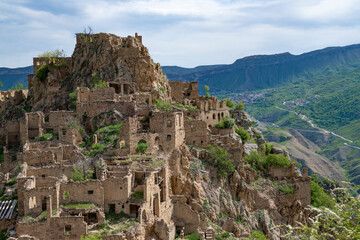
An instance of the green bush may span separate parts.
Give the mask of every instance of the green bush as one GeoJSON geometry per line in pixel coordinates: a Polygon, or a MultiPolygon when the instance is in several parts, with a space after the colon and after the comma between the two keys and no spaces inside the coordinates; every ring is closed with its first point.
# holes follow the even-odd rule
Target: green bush
{"type": "Polygon", "coordinates": [[[269,142],[265,142],[265,154],[268,155],[271,153],[271,148],[272,150],[273,145],[268,143],[269,142]]]}
{"type": "Polygon", "coordinates": [[[237,110],[241,111],[245,109],[245,108],[244,104],[240,101],[235,105],[235,110],[237,110]]]}
{"type": "Polygon", "coordinates": [[[10,186],[14,185],[17,181],[17,177],[14,177],[14,178],[10,180],[5,183],[5,186],[10,186]]]}
{"type": "Polygon", "coordinates": [[[108,148],[103,144],[99,143],[96,143],[92,145],[91,148],[90,155],[94,156],[97,155],[97,154],[102,152],[108,148]]]}
{"type": "Polygon", "coordinates": [[[323,188],[317,183],[315,181],[311,181],[310,188],[311,186],[311,205],[315,206],[316,207],[322,207],[333,208],[335,204],[335,202],[333,198],[328,194],[324,192],[323,188]]]}
{"type": "Polygon", "coordinates": [[[246,155],[245,157],[245,161],[246,161],[252,165],[252,164],[256,164],[260,162],[263,162],[263,157],[260,152],[256,151],[252,151],[251,150],[250,155],[246,155]]]}
{"type": "Polygon", "coordinates": [[[235,127],[235,119],[232,118],[228,116],[225,117],[219,122],[215,124],[215,127],[221,129],[229,129],[233,127],[234,125],[235,127]]]}
{"type": "Polygon", "coordinates": [[[226,100],[226,106],[229,108],[233,108],[235,105],[231,100],[227,99],[226,100]]]}
{"type": "Polygon", "coordinates": [[[216,147],[209,145],[209,153],[211,157],[215,164],[217,170],[217,174],[219,178],[223,178],[227,177],[230,173],[234,172],[235,169],[232,158],[231,160],[229,154],[227,151],[220,147],[216,147]]]}
{"type": "Polygon", "coordinates": [[[44,82],[47,77],[48,73],[50,72],[49,65],[50,64],[44,64],[46,65],[42,65],[36,72],[35,75],[39,81],[44,82]]]}
{"type": "Polygon", "coordinates": [[[217,240],[224,240],[229,238],[230,237],[230,233],[229,232],[225,232],[220,235],[218,235],[214,238],[217,240]]]}
{"type": "Polygon", "coordinates": [[[142,191],[137,191],[133,193],[130,195],[131,198],[139,200],[144,199],[144,192],[142,191]]]}
{"type": "Polygon", "coordinates": [[[184,239],[193,240],[200,240],[201,239],[201,235],[198,233],[191,233],[193,234],[186,235],[185,234],[184,239]]]}
{"type": "Polygon", "coordinates": [[[108,86],[107,82],[101,80],[99,81],[96,83],[95,83],[94,87],[96,88],[107,87],[108,86]]]}
{"type": "Polygon", "coordinates": [[[267,168],[273,165],[273,166],[286,167],[290,167],[291,165],[291,164],[288,158],[283,155],[279,154],[270,154],[266,156],[265,157],[262,163],[265,169],[266,168],[267,168]]]}
{"type": "Polygon", "coordinates": [[[83,181],[90,179],[93,179],[94,171],[95,170],[89,169],[87,170],[85,174],[74,166],[73,168],[72,179],[72,180],[76,182],[83,181]]]}
{"type": "Polygon", "coordinates": [[[286,194],[290,195],[294,194],[294,190],[290,184],[280,185],[276,183],[274,183],[276,189],[286,194]]]}
{"type": "Polygon", "coordinates": [[[247,239],[250,240],[266,240],[268,239],[262,231],[256,230],[257,231],[253,231],[253,232],[249,238],[247,239]]]}
{"type": "Polygon", "coordinates": [[[136,148],[136,152],[139,153],[145,153],[148,148],[148,145],[146,141],[142,140],[141,139],[138,143],[137,147],[136,148]]]}
{"type": "Polygon", "coordinates": [[[162,101],[158,99],[159,100],[156,100],[155,104],[157,108],[157,109],[167,111],[165,112],[170,112],[172,109],[172,107],[170,103],[162,101]]]}
{"type": "Polygon", "coordinates": [[[75,92],[71,92],[69,93],[69,97],[71,104],[71,106],[74,108],[76,108],[77,98],[77,93],[75,92]]]}
{"type": "Polygon", "coordinates": [[[244,143],[250,139],[250,135],[249,134],[244,128],[240,127],[235,127],[235,131],[241,138],[244,143]]]}
{"type": "Polygon", "coordinates": [[[51,133],[48,133],[44,134],[39,137],[39,141],[49,141],[53,139],[53,134],[51,133]]]}

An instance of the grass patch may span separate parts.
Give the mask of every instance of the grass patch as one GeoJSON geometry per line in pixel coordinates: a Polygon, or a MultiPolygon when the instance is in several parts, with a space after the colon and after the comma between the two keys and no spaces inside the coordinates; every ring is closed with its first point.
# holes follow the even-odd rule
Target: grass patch
{"type": "Polygon", "coordinates": [[[68,209],[92,209],[96,207],[93,203],[70,203],[68,204],[62,205],[61,208],[68,209]]]}
{"type": "Polygon", "coordinates": [[[155,162],[154,160],[150,166],[151,168],[155,168],[159,167],[164,166],[165,162],[161,160],[155,160],[155,162]]]}
{"type": "Polygon", "coordinates": [[[41,214],[36,217],[35,218],[30,215],[26,215],[23,217],[23,221],[26,223],[30,223],[43,221],[46,220],[46,215],[47,217],[46,211],[43,211],[41,214]]]}
{"type": "Polygon", "coordinates": [[[157,109],[167,111],[165,112],[170,112],[172,109],[172,107],[170,103],[162,101],[158,99],[159,100],[156,100],[155,104],[157,109]]]}
{"type": "Polygon", "coordinates": [[[172,104],[176,107],[181,108],[183,108],[189,111],[195,111],[200,110],[195,106],[190,106],[177,103],[172,104]]]}
{"type": "Polygon", "coordinates": [[[132,198],[138,200],[144,199],[144,192],[142,191],[137,191],[133,193],[129,196],[132,198]]]}
{"type": "Polygon", "coordinates": [[[288,195],[290,195],[294,194],[294,190],[290,184],[280,185],[279,184],[275,182],[274,185],[276,189],[288,195]]]}
{"type": "Polygon", "coordinates": [[[50,141],[54,139],[54,135],[51,133],[47,133],[45,134],[44,134],[40,136],[39,137],[39,141],[50,141]]]}
{"type": "Polygon", "coordinates": [[[17,181],[17,177],[14,177],[14,178],[10,180],[5,183],[5,186],[10,186],[14,185],[17,181]]]}

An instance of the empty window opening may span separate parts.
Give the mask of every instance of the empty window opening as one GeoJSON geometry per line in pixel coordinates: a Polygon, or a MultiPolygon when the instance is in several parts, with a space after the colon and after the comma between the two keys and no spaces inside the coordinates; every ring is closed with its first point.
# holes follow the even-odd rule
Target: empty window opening
{"type": "Polygon", "coordinates": [[[94,193],[94,191],[93,190],[89,190],[88,193],[90,195],[94,193]]]}
{"type": "Polygon", "coordinates": [[[64,201],[65,200],[69,199],[69,192],[68,191],[64,191],[63,196],[64,201]]]}
{"type": "Polygon", "coordinates": [[[42,200],[42,211],[46,211],[47,210],[47,206],[46,197],[43,197],[42,200]]]}
{"type": "Polygon", "coordinates": [[[172,124],[171,120],[167,120],[167,127],[171,127],[172,125],[172,124]]]}
{"type": "Polygon", "coordinates": [[[130,216],[138,218],[138,212],[139,206],[135,205],[130,205],[130,216]]]}
{"type": "Polygon", "coordinates": [[[167,135],[167,141],[170,141],[171,139],[171,135],[167,135]]]}
{"type": "Polygon", "coordinates": [[[71,235],[71,229],[72,231],[71,226],[72,225],[65,225],[64,231],[65,235],[71,235]]]}

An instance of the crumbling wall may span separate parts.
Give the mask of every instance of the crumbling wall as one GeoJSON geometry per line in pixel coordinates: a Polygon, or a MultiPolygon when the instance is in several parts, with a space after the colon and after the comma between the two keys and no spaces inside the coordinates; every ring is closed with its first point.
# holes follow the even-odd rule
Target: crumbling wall
{"type": "Polygon", "coordinates": [[[46,122],[46,129],[49,129],[53,130],[53,133],[58,133],[58,129],[61,128],[66,128],[69,123],[75,121],[76,121],[76,113],[71,111],[50,111],[49,116],[48,122],[46,122]]]}
{"type": "Polygon", "coordinates": [[[44,114],[41,112],[31,112],[25,114],[26,123],[28,131],[28,135],[27,138],[29,139],[33,139],[38,137],[44,134],[45,133],[44,129],[45,125],[45,121],[44,114]]]}
{"type": "Polygon", "coordinates": [[[184,123],[183,112],[155,112],[150,119],[150,133],[158,133],[159,135],[155,142],[156,146],[158,144],[159,151],[169,152],[180,147],[184,143],[185,139],[185,130],[184,123]]]}
{"type": "Polygon", "coordinates": [[[169,82],[171,89],[171,98],[175,101],[179,103],[182,103],[183,100],[187,98],[188,99],[197,99],[198,97],[198,82],[191,82],[173,81],[169,81],[169,82]]]}
{"type": "Polygon", "coordinates": [[[207,123],[201,120],[190,120],[188,119],[184,121],[185,129],[185,137],[186,143],[192,145],[202,147],[207,147],[209,143],[208,134],[208,128],[207,123]]]}
{"type": "Polygon", "coordinates": [[[115,205],[115,213],[125,212],[129,212],[129,210],[125,209],[125,205],[130,195],[131,191],[131,177],[132,176],[128,175],[127,176],[120,178],[110,178],[106,179],[103,183],[104,191],[105,213],[109,210],[110,203],[111,204],[115,205]]]}
{"type": "Polygon", "coordinates": [[[30,235],[39,239],[40,240],[56,239],[77,240],[82,236],[86,235],[87,231],[87,225],[84,221],[84,217],[80,216],[64,216],[60,217],[54,216],[47,220],[48,221],[38,222],[32,223],[18,222],[16,226],[16,230],[17,236],[26,235],[30,235]]]}
{"type": "Polygon", "coordinates": [[[88,180],[81,182],[76,182],[70,181],[66,183],[61,184],[60,193],[60,203],[63,204],[81,202],[86,202],[93,203],[99,207],[104,207],[104,188],[100,180],[88,180]],[[64,194],[65,191],[69,194],[64,194]],[[68,195],[68,197],[65,196],[68,195]]]}
{"type": "Polygon", "coordinates": [[[71,178],[73,170],[73,166],[72,165],[70,166],[53,165],[51,165],[53,166],[44,166],[40,168],[32,167],[28,167],[26,176],[34,176],[38,178],[45,177],[54,176],[52,177],[61,178],[64,174],[67,178],[71,178]]]}

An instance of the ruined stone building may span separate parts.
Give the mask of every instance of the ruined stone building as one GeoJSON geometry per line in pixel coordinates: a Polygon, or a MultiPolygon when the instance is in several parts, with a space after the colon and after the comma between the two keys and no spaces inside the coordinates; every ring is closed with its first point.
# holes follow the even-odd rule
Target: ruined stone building
{"type": "Polygon", "coordinates": [[[15,184],[5,188],[8,195],[18,200],[17,208],[12,219],[0,223],[14,239],[77,239],[88,236],[100,236],[104,239],[173,239],[196,233],[203,239],[212,239],[227,232],[235,238],[248,237],[254,229],[260,228],[274,239],[279,239],[280,230],[271,228],[265,218],[271,218],[275,224],[292,224],[297,221],[306,222],[309,214],[304,207],[310,204],[310,181],[306,171],[300,176],[292,166],[288,168],[272,166],[260,173],[244,161],[244,156],[249,154],[249,149],[264,153],[264,137],[255,137],[256,129],[249,124],[250,119],[240,112],[229,109],[225,101],[212,97],[198,96],[198,82],[168,81],[159,64],[153,62],[140,36],[119,37],[111,34],[100,33],[91,35],[77,34],[77,42],[73,55],[58,66],[38,58],[34,58],[34,75],[29,76],[29,91],[2,92],[0,108],[4,129],[0,131],[0,141],[3,147],[4,160],[1,164],[1,184],[5,187],[13,178],[15,184]],[[217,146],[229,153],[234,169],[221,178],[216,174],[217,166],[209,150],[209,146],[217,146]],[[280,193],[273,186],[264,191],[259,191],[253,186],[262,176],[292,186],[294,193],[290,195],[280,193]],[[250,143],[245,143],[232,127],[224,129],[218,128],[216,124],[230,116],[235,117],[237,125],[248,131],[254,140],[250,143]],[[32,107],[30,111],[21,110],[17,116],[12,109],[16,107],[21,108],[24,101],[32,107]],[[38,73],[45,67],[49,68],[45,79],[39,79],[38,73]],[[255,218],[260,211],[263,217],[255,218]],[[240,224],[239,216],[246,223],[240,224]]]}

